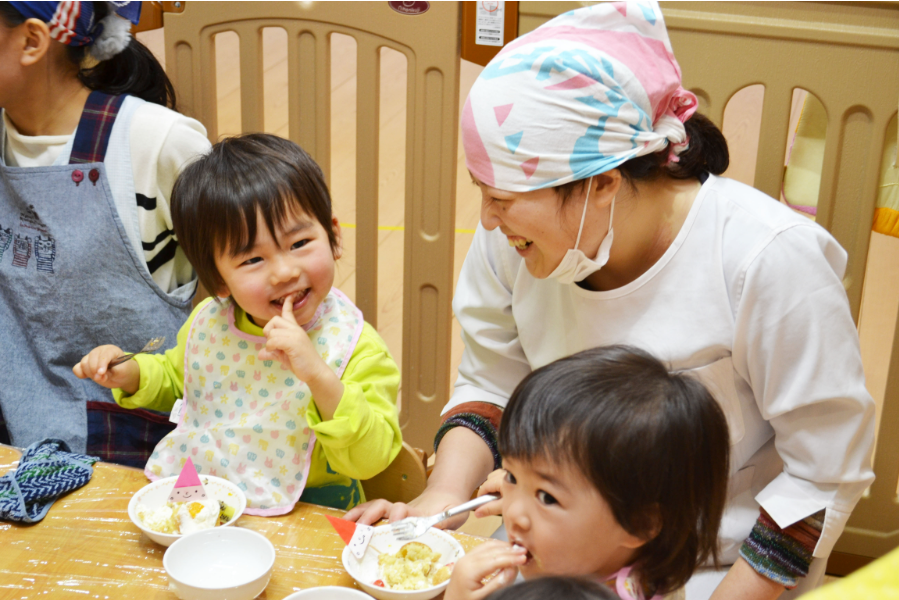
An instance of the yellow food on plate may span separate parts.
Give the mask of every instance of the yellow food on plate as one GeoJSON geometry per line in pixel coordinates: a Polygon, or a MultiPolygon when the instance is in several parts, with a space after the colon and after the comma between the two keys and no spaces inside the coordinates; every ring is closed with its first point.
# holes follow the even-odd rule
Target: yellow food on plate
{"type": "Polygon", "coordinates": [[[428,545],[418,542],[409,542],[401,547],[396,554],[383,554],[379,556],[378,560],[385,587],[396,590],[421,590],[438,585],[449,579],[450,573],[448,566],[439,566],[440,553],[434,552],[428,545]]]}
{"type": "Polygon", "coordinates": [[[138,506],[137,513],[142,523],[149,529],[157,533],[172,534],[184,534],[214,527],[230,521],[234,514],[234,508],[224,502],[213,500],[182,502],[169,502],[154,509],[138,506]]]}

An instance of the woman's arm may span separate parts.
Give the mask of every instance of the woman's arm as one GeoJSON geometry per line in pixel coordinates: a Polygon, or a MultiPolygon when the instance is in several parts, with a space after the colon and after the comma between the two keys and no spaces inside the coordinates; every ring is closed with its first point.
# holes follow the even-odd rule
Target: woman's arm
{"type": "Polygon", "coordinates": [[[812,223],[786,223],[750,255],[741,259],[745,264],[734,280],[739,286],[731,296],[736,302],[733,358],[735,371],[751,386],[760,414],[773,427],[776,447],[784,470],[755,497],[764,512],[755,527],[765,532],[746,541],[739,571],[725,579],[728,587],[739,581],[754,581],[751,577],[738,575],[745,568],[781,587],[792,585],[805,574],[813,558],[825,561],[860,496],[873,479],[871,457],[874,429],[874,403],[866,389],[857,336],[842,281],[847,255],[827,232],[812,223]],[[826,510],[826,519],[797,537],[789,532],[826,510]],[[759,565],[768,560],[789,567],[767,569],[759,565]],[[771,536],[786,535],[782,541],[771,536]]]}
{"type": "MultiPolygon", "coordinates": [[[[434,470],[429,478],[426,490],[416,499],[408,504],[377,500],[359,505],[348,512],[344,518],[364,524],[372,524],[384,518],[392,522],[400,520],[410,515],[429,516],[465,502],[493,470],[494,458],[488,447],[478,435],[466,428],[458,427],[446,433],[438,448],[434,470]]],[[[440,524],[440,527],[451,528],[460,527],[467,517],[467,513],[440,524]]]]}
{"type": "Polygon", "coordinates": [[[468,500],[494,469],[494,458],[488,447],[478,435],[469,429],[462,427],[457,427],[446,433],[438,447],[434,468],[429,478],[425,494],[452,496],[461,502],[468,500]]]}
{"type": "MultiPolygon", "coordinates": [[[[454,313],[461,326],[465,349],[453,395],[443,413],[450,416],[456,408],[468,403],[488,405],[498,412],[504,407],[516,385],[531,369],[519,342],[517,325],[512,312],[512,284],[521,259],[508,245],[500,232],[488,232],[479,225],[459,278],[453,302],[454,313]]],[[[494,454],[482,434],[491,427],[495,430],[499,419],[489,418],[482,420],[483,429],[478,429],[477,419],[458,418],[452,424],[452,429],[444,425],[436,450],[435,465],[424,494],[412,503],[393,505],[384,501],[366,503],[349,512],[346,518],[368,524],[385,517],[394,520],[413,514],[434,514],[468,499],[494,469],[495,461],[494,454]]],[[[464,518],[443,525],[450,527],[462,525],[464,518]]]]}
{"type": "Polygon", "coordinates": [[[739,558],[713,593],[710,600],[776,600],[785,590],[784,586],[773,581],[758,573],[743,559],[739,558]]]}
{"type": "Polygon", "coordinates": [[[143,257],[152,271],[152,278],[169,294],[196,278],[193,268],[180,248],[174,235],[170,206],[172,188],[178,176],[186,165],[209,150],[211,145],[206,136],[206,130],[198,121],[152,103],[143,103],[135,110],[131,125],[130,137],[131,159],[134,190],[142,207],[139,220],[140,236],[144,244],[143,257]]]}

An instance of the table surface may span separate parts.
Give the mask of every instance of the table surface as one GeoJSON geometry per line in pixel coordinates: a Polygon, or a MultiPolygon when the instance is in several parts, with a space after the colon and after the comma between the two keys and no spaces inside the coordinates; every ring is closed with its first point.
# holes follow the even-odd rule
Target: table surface
{"type": "MultiPolygon", "coordinates": [[[[147,598],[177,598],[170,590],[162,562],[165,548],[149,540],[129,519],[127,509],[130,497],[149,482],[142,471],[108,463],[96,463],[91,481],[83,487],[57,500],[43,520],[35,525],[22,525],[0,521],[0,598],[73,597],[104,599],[147,598]]],[[[256,531],[266,536],[276,548],[276,558],[270,582],[259,599],[278,600],[300,589],[329,585],[360,588],[343,568],[340,557],[344,544],[324,515],[342,516],[341,511],[299,502],[291,513],[278,517],[242,516],[235,525],[256,531]]],[[[0,475],[16,468],[20,452],[0,444],[0,475]]],[[[452,533],[467,552],[484,539],[463,534],[452,533]]]]}

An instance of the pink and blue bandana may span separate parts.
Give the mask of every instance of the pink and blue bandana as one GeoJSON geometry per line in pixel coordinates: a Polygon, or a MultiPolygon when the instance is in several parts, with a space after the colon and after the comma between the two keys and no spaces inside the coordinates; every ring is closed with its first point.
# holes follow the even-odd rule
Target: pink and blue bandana
{"type": "MultiPolygon", "coordinates": [[[[26,18],[37,18],[48,24],[52,38],[66,45],[77,46],[91,45],[103,29],[95,19],[93,2],[85,2],[67,0],[58,2],[48,1],[14,1],[9,3],[26,18]]],[[[135,24],[139,21],[141,10],[141,2],[110,2],[111,11],[135,24]]]]}
{"type": "Polygon", "coordinates": [[[480,182],[505,191],[522,192],[565,184],[611,170],[631,158],[668,149],[673,161],[688,143],[683,123],[692,116],[698,104],[695,95],[681,87],[681,71],[674,57],[659,5],[654,2],[605,3],[565,13],[507,45],[487,66],[473,86],[463,109],[462,127],[467,167],[480,182]]]}

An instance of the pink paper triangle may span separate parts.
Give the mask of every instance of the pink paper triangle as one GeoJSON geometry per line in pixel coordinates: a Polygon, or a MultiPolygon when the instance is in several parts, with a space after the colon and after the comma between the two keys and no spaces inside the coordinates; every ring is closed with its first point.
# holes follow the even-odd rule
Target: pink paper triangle
{"type": "Polygon", "coordinates": [[[613,6],[625,17],[627,16],[626,11],[626,3],[613,3],[613,6]]]}
{"type": "Polygon", "coordinates": [[[504,122],[512,110],[513,104],[511,103],[506,105],[498,106],[494,107],[495,115],[499,126],[502,126],[504,122]]]}
{"type": "Polygon", "coordinates": [[[188,457],[186,462],[179,475],[174,487],[175,489],[185,487],[193,487],[202,485],[191,458],[188,457]]]}
{"type": "Polygon", "coordinates": [[[536,170],[537,166],[539,162],[539,157],[534,157],[524,162],[520,165],[522,169],[525,174],[527,179],[530,179],[536,170]]]}
{"type": "Polygon", "coordinates": [[[326,515],[326,517],[345,543],[345,544],[349,544],[355,532],[356,524],[353,522],[326,515]]]}

